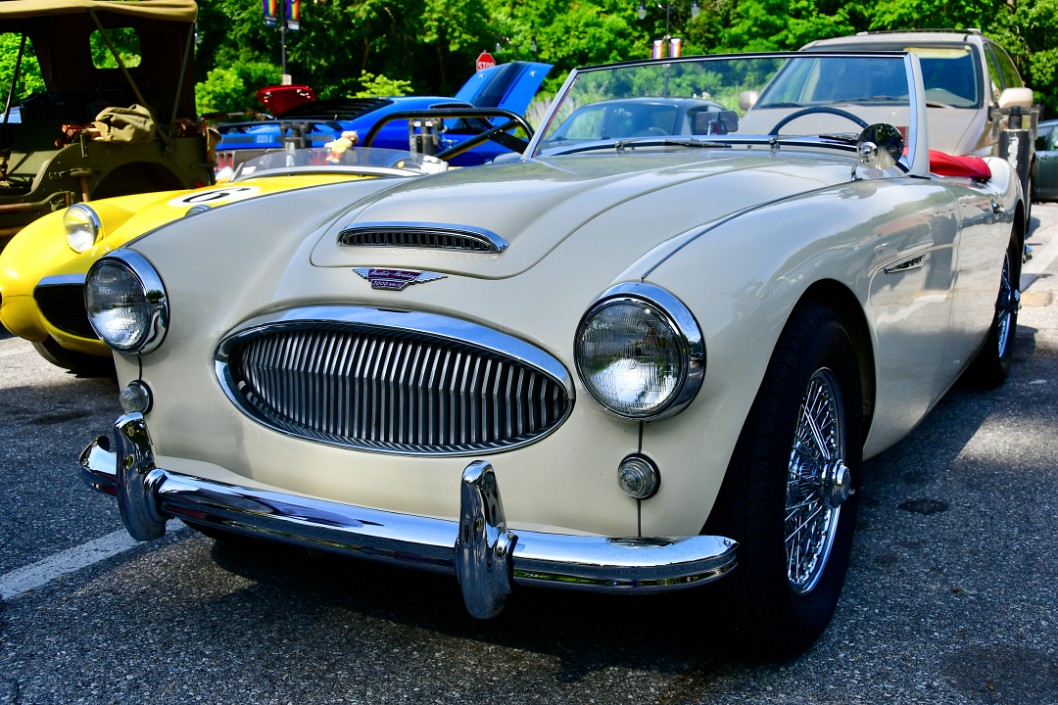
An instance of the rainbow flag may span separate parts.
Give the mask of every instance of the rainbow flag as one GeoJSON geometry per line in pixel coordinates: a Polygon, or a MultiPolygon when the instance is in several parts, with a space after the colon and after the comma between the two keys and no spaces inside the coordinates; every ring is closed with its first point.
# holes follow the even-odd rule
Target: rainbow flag
{"type": "Polygon", "coordinates": [[[279,4],[278,6],[279,0],[263,0],[263,5],[264,21],[267,27],[273,27],[277,26],[278,20],[279,4]]]}
{"type": "Polygon", "coordinates": [[[285,0],[286,19],[288,29],[295,31],[300,29],[300,12],[301,0],[285,0]]]}

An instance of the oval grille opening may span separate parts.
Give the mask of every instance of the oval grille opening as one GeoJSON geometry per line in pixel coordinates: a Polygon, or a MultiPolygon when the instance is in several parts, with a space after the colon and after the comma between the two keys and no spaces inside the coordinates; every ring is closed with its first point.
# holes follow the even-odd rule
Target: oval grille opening
{"type": "Polygon", "coordinates": [[[459,341],[433,337],[417,331],[378,329],[352,324],[315,322],[308,326],[268,327],[241,334],[226,345],[223,380],[231,397],[253,418],[280,431],[311,440],[373,451],[418,454],[465,454],[513,447],[535,441],[559,425],[568,414],[572,403],[563,383],[524,361],[459,341]]]}

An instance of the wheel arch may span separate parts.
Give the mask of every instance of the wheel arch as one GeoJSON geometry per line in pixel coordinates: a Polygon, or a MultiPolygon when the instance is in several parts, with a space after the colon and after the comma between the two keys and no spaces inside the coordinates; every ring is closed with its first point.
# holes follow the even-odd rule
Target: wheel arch
{"type": "Polygon", "coordinates": [[[857,355],[856,362],[859,371],[862,403],[863,439],[867,438],[873,417],[876,387],[875,364],[872,338],[866,316],[856,295],[843,284],[834,280],[820,280],[811,285],[802,295],[798,303],[812,302],[832,308],[836,311],[845,327],[857,355]]]}

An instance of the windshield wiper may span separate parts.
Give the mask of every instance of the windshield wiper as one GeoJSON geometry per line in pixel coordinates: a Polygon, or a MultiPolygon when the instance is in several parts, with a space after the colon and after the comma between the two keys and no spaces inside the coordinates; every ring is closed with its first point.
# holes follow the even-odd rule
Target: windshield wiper
{"type": "Polygon", "coordinates": [[[599,141],[577,147],[561,148],[546,152],[547,155],[567,155],[592,151],[605,150],[615,150],[619,152],[638,146],[672,146],[706,148],[731,148],[731,143],[711,140],[701,140],[688,137],[684,138],[668,137],[648,137],[633,138],[611,141],[599,141]]]}
{"type": "Polygon", "coordinates": [[[825,140],[834,141],[846,144],[857,144],[859,140],[859,135],[824,133],[818,135],[818,139],[825,140]]]}
{"type": "Polygon", "coordinates": [[[618,153],[629,147],[644,146],[676,146],[702,148],[731,148],[731,143],[703,140],[693,138],[653,137],[641,137],[616,141],[613,146],[618,153]]]}

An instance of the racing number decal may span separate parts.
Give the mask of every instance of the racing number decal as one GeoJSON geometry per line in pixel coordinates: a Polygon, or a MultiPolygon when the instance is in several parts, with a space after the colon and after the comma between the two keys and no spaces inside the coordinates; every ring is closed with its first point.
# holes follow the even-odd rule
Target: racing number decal
{"type": "Polygon", "coordinates": [[[261,189],[256,186],[225,186],[207,190],[201,190],[170,200],[169,205],[175,207],[201,205],[215,205],[244,199],[256,195],[261,189]]]}

